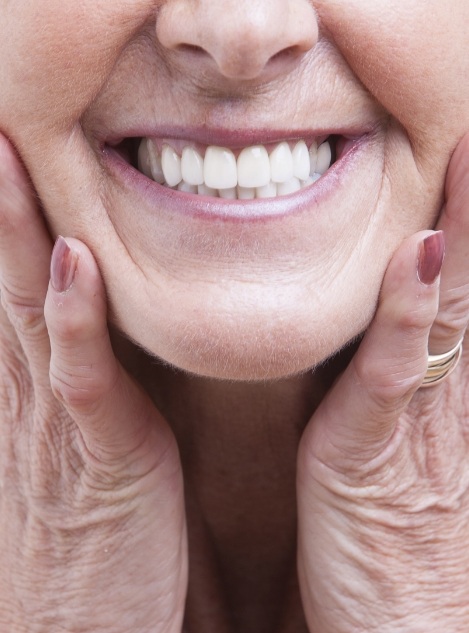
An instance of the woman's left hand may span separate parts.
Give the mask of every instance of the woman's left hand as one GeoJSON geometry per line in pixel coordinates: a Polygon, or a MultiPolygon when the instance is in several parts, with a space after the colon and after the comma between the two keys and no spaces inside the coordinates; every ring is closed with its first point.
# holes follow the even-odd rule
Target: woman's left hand
{"type": "Polygon", "coordinates": [[[445,231],[446,255],[440,278],[438,273],[440,237],[429,230],[412,236],[394,254],[385,276],[376,315],[350,365],[325,398],[306,429],[300,446],[298,468],[299,523],[299,564],[303,601],[311,633],[366,632],[392,633],[467,632],[469,628],[469,339],[456,370],[440,383],[425,389],[420,387],[427,368],[427,352],[438,354],[451,350],[464,335],[469,318],[469,134],[460,143],[450,163],[446,185],[446,202],[437,229],[445,231]]]}

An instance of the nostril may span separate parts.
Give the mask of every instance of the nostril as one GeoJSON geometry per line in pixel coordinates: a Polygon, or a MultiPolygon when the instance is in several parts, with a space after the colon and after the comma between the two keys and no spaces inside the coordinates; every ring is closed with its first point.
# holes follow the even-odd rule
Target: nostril
{"type": "Polygon", "coordinates": [[[180,43],[177,47],[178,50],[182,52],[187,52],[192,54],[201,55],[205,55],[208,53],[201,46],[185,43],[180,43]]]}
{"type": "Polygon", "coordinates": [[[292,46],[284,49],[272,55],[269,61],[287,61],[295,58],[301,55],[303,52],[299,46],[292,46]]]}

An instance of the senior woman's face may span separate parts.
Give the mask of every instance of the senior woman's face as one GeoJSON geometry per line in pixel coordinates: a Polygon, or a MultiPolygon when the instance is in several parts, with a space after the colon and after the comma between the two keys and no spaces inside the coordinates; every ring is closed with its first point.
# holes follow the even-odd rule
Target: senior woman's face
{"type": "Polygon", "coordinates": [[[232,0],[0,0],[0,82],[0,128],[11,137],[31,174],[52,232],[81,238],[92,249],[106,282],[113,322],[144,348],[177,366],[206,375],[237,378],[277,377],[308,368],[339,348],[366,326],[372,316],[387,261],[402,239],[418,229],[432,226],[438,214],[448,157],[469,124],[469,2],[461,0],[232,0]],[[332,166],[328,161],[328,147],[332,148],[332,166]]]}

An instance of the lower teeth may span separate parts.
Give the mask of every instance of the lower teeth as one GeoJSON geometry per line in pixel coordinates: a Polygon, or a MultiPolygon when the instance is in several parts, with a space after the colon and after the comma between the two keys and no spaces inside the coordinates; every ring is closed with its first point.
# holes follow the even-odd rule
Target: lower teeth
{"type": "Polygon", "coordinates": [[[197,186],[188,184],[182,180],[176,187],[170,187],[164,182],[163,186],[180,192],[230,200],[262,199],[279,197],[291,194],[315,183],[323,174],[315,173],[306,180],[301,180],[294,178],[284,183],[270,183],[264,187],[254,188],[239,187],[224,189],[215,189],[202,185],[197,186]]]}

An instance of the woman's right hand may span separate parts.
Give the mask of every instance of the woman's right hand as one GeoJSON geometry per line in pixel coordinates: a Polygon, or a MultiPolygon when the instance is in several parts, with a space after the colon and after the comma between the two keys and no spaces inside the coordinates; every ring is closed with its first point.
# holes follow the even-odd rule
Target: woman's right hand
{"type": "Polygon", "coordinates": [[[0,630],[15,633],[74,631],[140,633],[177,632],[181,630],[187,580],[187,554],[182,475],[175,438],[147,395],[120,366],[112,351],[107,328],[105,292],[98,268],[89,250],[80,241],[58,239],[52,255],[52,244],[24,170],[9,143],[0,134],[0,287],[1,291],[0,332],[0,630]]]}

